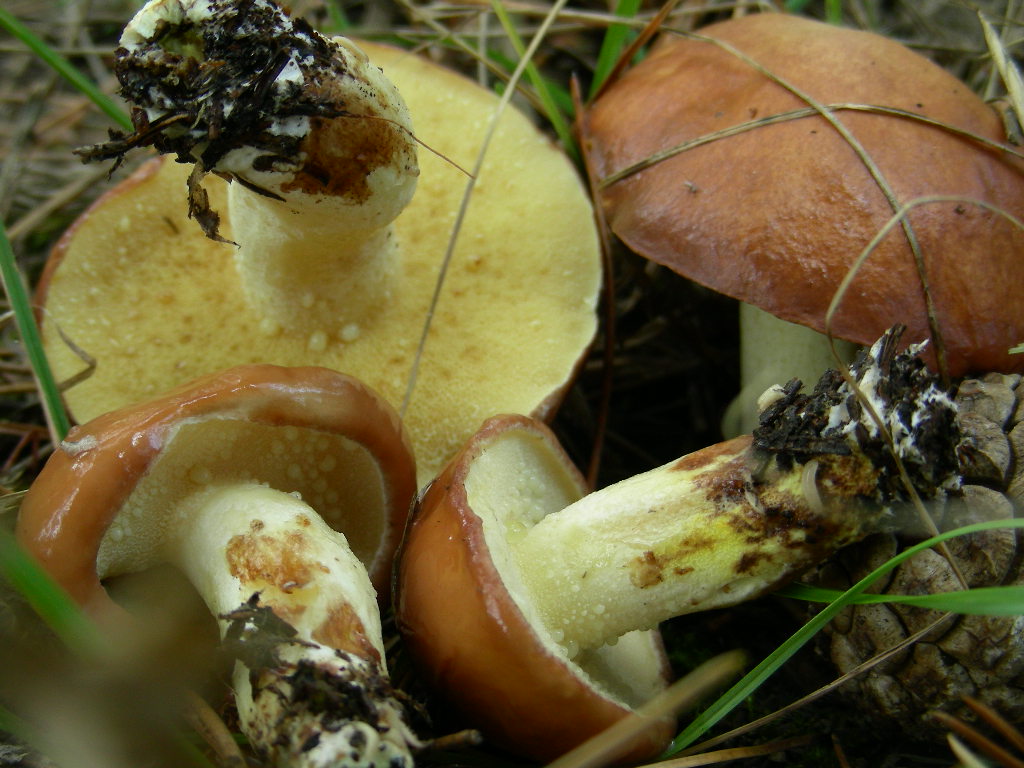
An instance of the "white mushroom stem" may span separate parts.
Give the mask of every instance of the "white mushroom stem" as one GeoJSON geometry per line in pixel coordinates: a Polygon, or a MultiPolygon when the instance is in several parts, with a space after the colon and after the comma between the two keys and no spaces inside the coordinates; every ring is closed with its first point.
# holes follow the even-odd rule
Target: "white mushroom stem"
{"type": "MultiPolygon", "coordinates": [[[[375,594],[364,568],[352,553],[343,534],[330,529],[310,507],[294,496],[258,484],[213,487],[184,500],[164,529],[161,556],[181,569],[219,620],[222,634],[240,634],[241,658],[259,657],[263,662],[250,668],[242,661],[235,663],[234,684],[241,728],[256,749],[278,766],[378,766],[391,768],[413,765],[409,749],[418,742],[403,721],[402,706],[393,698],[384,663],[379,614],[375,594]],[[259,617],[270,611],[294,630],[294,637],[267,631],[259,617]]],[[[119,554],[116,547],[104,545],[105,568],[116,572],[119,554]]]]}
{"type": "MultiPolygon", "coordinates": [[[[722,432],[726,438],[749,433],[758,425],[758,397],[770,387],[797,378],[808,384],[815,382],[826,370],[836,367],[837,363],[827,336],[811,328],[783,320],[750,304],[741,302],[739,306],[740,348],[740,392],[729,405],[722,420],[722,432]]],[[[854,343],[836,339],[835,347],[842,363],[847,364],[852,361],[858,348],[854,343]]]]}
{"type": "Polygon", "coordinates": [[[345,338],[388,306],[398,254],[392,223],[414,196],[418,171],[411,119],[399,92],[352,42],[339,37],[330,41],[336,72],[324,98],[343,105],[348,115],[331,119],[302,118],[304,167],[263,174],[252,169],[253,153],[239,152],[244,162],[237,163],[233,152],[213,169],[270,190],[284,199],[278,200],[259,193],[237,181],[229,187],[227,215],[239,247],[234,258],[243,289],[251,305],[258,308],[269,329],[276,324],[289,329],[312,327],[334,339],[345,338]],[[320,175],[328,181],[320,186],[320,175]]]}
{"type": "Polygon", "coordinates": [[[859,537],[878,518],[844,502],[823,501],[819,486],[834,482],[834,473],[856,471],[856,462],[840,456],[827,471],[809,464],[782,471],[751,447],[749,438],[739,438],[610,486],[540,520],[536,525],[509,541],[514,559],[523,565],[524,583],[553,637],[573,656],[585,649],[601,646],[633,630],[651,628],[673,616],[736,604],[757,596],[819,560],[827,552],[859,537]]]}
{"type": "Polygon", "coordinates": [[[959,489],[957,406],[919,358],[921,344],[896,354],[902,328],[893,328],[851,365],[852,385],[834,371],[826,373],[809,394],[793,385],[779,390],[753,436],[745,436],[710,447],[591,494],[562,508],[551,504],[559,496],[543,493],[530,474],[511,487],[488,482],[500,476],[500,467],[525,467],[523,446],[512,440],[498,442],[478,459],[465,485],[475,507],[490,509],[505,524],[509,553],[522,583],[519,603],[533,605],[552,638],[571,656],[681,614],[733,605],[772,589],[851,542],[879,529],[892,504],[909,497],[904,483],[909,481],[921,499],[959,489]]]}
{"type": "Polygon", "coordinates": [[[258,308],[264,332],[273,334],[282,329],[313,328],[306,342],[313,352],[329,341],[352,340],[379,312],[386,311],[391,299],[398,254],[391,226],[365,230],[348,229],[340,233],[335,221],[318,221],[315,215],[300,214],[278,201],[263,197],[236,183],[229,186],[228,213],[239,247],[235,254],[235,264],[246,299],[251,306],[258,308]]]}
{"type": "Polygon", "coordinates": [[[391,225],[412,198],[419,175],[410,115],[397,89],[354,43],[344,38],[325,39],[305,23],[292,19],[273,2],[257,0],[242,14],[235,3],[212,0],[151,0],[123,32],[117,70],[125,97],[137,102],[145,114],[144,128],[170,120],[155,145],[233,181],[226,211],[237,250],[236,263],[245,297],[262,316],[267,330],[315,328],[312,344],[358,332],[358,325],[387,303],[396,250],[391,225]],[[176,76],[174,88],[156,78],[166,78],[168,66],[176,76]]]}

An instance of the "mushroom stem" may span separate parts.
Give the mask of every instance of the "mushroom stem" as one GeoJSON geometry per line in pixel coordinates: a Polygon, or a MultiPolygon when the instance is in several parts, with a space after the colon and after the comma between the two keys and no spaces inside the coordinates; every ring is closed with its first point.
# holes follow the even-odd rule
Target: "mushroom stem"
{"type": "Polygon", "coordinates": [[[648,629],[673,616],[732,605],[756,597],[873,529],[882,511],[872,511],[842,491],[874,485],[871,465],[849,456],[822,458],[817,465],[780,467],[775,459],[753,446],[749,435],[711,447],[599,491],[540,521],[512,546],[515,558],[533,565],[524,572],[524,580],[551,631],[573,657],[581,650],[597,647],[635,629],[648,629]]]}
{"type": "Polygon", "coordinates": [[[391,227],[359,231],[350,228],[340,237],[335,222],[316,221],[316,216],[295,214],[294,210],[233,183],[228,190],[228,211],[239,247],[235,253],[235,264],[246,300],[258,310],[264,333],[272,334],[282,329],[315,328],[306,343],[311,350],[322,349],[328,340],[352,341],[366,325],[387,308],[392,292],[398,252],[391,227]],[[329,258],[325,254],[324,243],[330,243],[329,258]]]}
{"type": "Polygon", "coordinates": [[[123,32],[116,68],[124,96],[133,103],[134,134],[86,152],[87,156],[121,155],[134,145],[152,143],[160,152],[176,153],[179,162],[198,163],[190,182],[190,211],[209,236],[219,240],[219,213],[210,210],[199,179],[211,171],[234,182],[227,206],[232,236],[239,246],[236,262],[245,296],[263,318],[267,330],[313,326],[335,338],[354,332],[350,326],[386,299],[395,247],[391,225],[413,197],[419,171],[409,111],[396,88],[353,42],[343,38],[328,39],[267,0],[243,4],[197,0],[150,0],[123,32]]]}
{"type": "Polygon", "coordinates": [[[700,451],[587,496],[509,536],[513,561],[531,564],[522,570],[522,580],[547,629],[571,657],[586,649],[599,647],[633,630],[650,628],[673,616],[736,604],[774,588],[847,544],[879,529],[893,503],[907,498],[890,449],[899,457],[919,496],[928,497],[957,486],[955,451],[959,440],[955,405],[916,356],[918,349],[896,356],[899,332],[887,334],[852,367],[858,393],[834,371],[822,378],[811,395],[798,394],[800,381],[792,381],[766,408],[757,432],[700,451]],[[863,404],[869,402],[893,439],[891,443],[863,404]]]}
{"type": "MultiPolygon", "coordinates": [[[[803,381],[815,381],[827,370],[835,367],[837,362],[827,336],[811,328],[783,320],[751,304],[739,302],[740,351],[740,392],[729,405],[722,419],[722,433],[727,438],[750,433],[758,424],[758,398],[770,387],[795,377],[803,381]]],[[[858,345],[836,338],[834,346],[842,364],[848,364],[855,358],[858,345]]]]}
{"type": "Polygon", "coordinates": [[[241,484],[205,490],[183,501],[178,513],[189,521],[164,543],[167,559],[183,570],[219,621],[221,632],[239,653],[233,679],[241,727],[256,749],[269,756],[272,764],[293,766],[344,765],[412,766],[411,748],[419,744],[403,720],[403,707],[394,697],[384,666],[380,621],[375,594],[364,567],[349,548],[344,535],[331,529],[310,507],[294,496],[258,484],[241,484]]]}
{"type": "Polygon", "coordinates": [[[783,468],[753,445],[749,435],[715,445],[674,462],[610,486],[544,519],[511,544],[514,558],[532,565],[523,572],[524,581],[553,635],[573,657],[582,650],[598,647],[636,629],[651,629],[672,616],[736,604],[757,596],[875,528],[880,515],[845,495],[821,493],[823,489],[871,486],[871,466],[850,457],[836,457],[809,470],[808,465],[783,468]]]}

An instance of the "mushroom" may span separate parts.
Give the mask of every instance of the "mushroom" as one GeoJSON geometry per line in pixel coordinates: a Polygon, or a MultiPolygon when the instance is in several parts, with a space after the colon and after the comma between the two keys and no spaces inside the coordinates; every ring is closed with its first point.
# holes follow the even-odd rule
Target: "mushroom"
{"type": "Polygon", "coordinates": [[[338,760],[343,764],[410,765],[416,739],[404,721],[404,709],[388,684],[375,586],[385,596],[393,552],[415,490],[415,469],[406,436],[393,409],[357,380],[326,368],[239,367],[203,378],[153,400],[111,412],[73,429],[53,454],[24,498],[17,524],[17,538],[67,592],[103,625],[115,630],[131,619],[109,596],[101,580],[169,562],[185,574],[216,617],[229,647],[238,653],[233,679],[242,732],[276,765],[315,766],[338,760]]]}
{"type": "MultiPolygon", "coordinates": [[[[713,24],[694,36],[663,35],[649,56],[609,87],[587,113],[595,166],[610,227],[632,250],[718,292],[740,300],[743,416],[733,412],[727,432],[738,435],[756,426],[755,398],[769,385],[793,376],[811,382],[835,362],[822,337],[830,302],[860,254],[900,206],[922,196],[952,195],[963,199],[915,206],[906,217],[918,241],[940,338],[932,338],[924,292],[906,235],[898,227],[884,237],[857,273],[831,321],[831,333],[856,345],[868,344],[894,323],[906,324],[908,343],[932,339],[926,357],[937,366],[935,355],[944,350],[947,374],[1024,370],[1024,356],[1008,354],[1011,346],[1024,336],[1024,272],[1018,267],[1024,251],[1024,234],[993,211],[969,202],[976,199],[1020,217],[1024,214],[1024,190],[1017,153],[1009,153],[998,115],[951,74],[900,44],[881,36],[776,13],[762,13],[713,24]],[[863,147],[892,191],[891,202],[848,141],[811,104],[823,104],[863,147]]],[[[853,348],[840,343],[841,354],[850,360],[853,348]]]]}
{"type": "MultiPolygon", "coordinates": [[[[757,433],[718,444],[587,495],[571,463],[546,426],[520,416],[498,416],[484,424],[420,498],[401,549],[396,577],[396,619],[407,645],[431,686],[496,743],[536,759],[549,760],[623,717],[659,687],[658,658],[652,649],[657,623],[677,615],[733,605],[773,589],[845,545],[879,529],[905,493],[881,431],[849,384],[830,370],[811,394],[799,394],[797,381],[776,394],[757,433]]],[[[897,356],[898,331],[881,339],[853,365],[853,377],[892,435],[917,492],[926,499],[955,488],[956,407],[918,357],[917,344],[897,356]]],[[[630,761],[653,757],[667,745],[668,728],[651,728],[642,742],[631,745],[630,761]]]]}
{"type": "Polygon", "coordinates": [[[151,143],[197,168],[166,161],[149,163],[98,201],[73,225],[55,249],[39,288],[45,347],[59,379],[71,378],[87,367],[63,335],[97,362],[89,377],[66,392],[69,408],[79,422],[209,372],[237,364],[323,365],[358,376],[398,408],[403,403],[428,317],[430,327],[404,420],[413,438],[422,480],[429,479],[485,416],[504,411],[550,416],[594,335],[601,274],[599,252],[589,197],[569,161],[522,113],[505,110],[478,174],[436,308],[431,304],[468,179],[460,168],[472,167],[499,101],[493,93],[416,55],[388,47],[323,37],[266,1],[246,3],[152,0],[125,31],[117,67],[126,95],[135,100],[135,133],[86,151],[90,157],[118,156],[135,145],[151,143]],[[188,217],[195,214],[229,244],[208,239],[188,217]],[[430,149],[414,154],[417,140],[430,149]]]}

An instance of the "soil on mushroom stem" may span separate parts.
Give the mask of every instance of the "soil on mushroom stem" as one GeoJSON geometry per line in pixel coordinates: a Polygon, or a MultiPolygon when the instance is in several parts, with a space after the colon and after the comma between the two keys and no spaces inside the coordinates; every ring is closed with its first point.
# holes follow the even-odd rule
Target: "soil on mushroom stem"
{"type": "MultiPolygon", "coordinates": [[[[604,485],[719,440],[719,417],[736,390],[737,328],[735,304],[620,250],[616,254],[616,340],[613,384],[599,485],[604,485]]],[[[15,232],[14,243],[23,268],[33,282],[53,241],[102,186],[103,168],[81,165],[70,151],[75,147],[104,140],[109,121],[10,39],[0,35],[0,93],[4,93],[6,116],[0,123],[0,214],[8,227],[39,216],[15,232]]],[[[771,728],[750,735],[749,743],[808,733],[820,736],[814,744],[785,756],[744,761],[744,766],[839,766],[829,735],[833,734],[852,766],[922,766],[951,763],[945,747],[910,744],[901,733],[880,734],[877,724],[869,724],[833,694],[771,728]]],[[[794,630],[804,615],[780,600],[768,599],[743,608],[674,620],[665,629],[675,664],[682,671],[721,650],[745,647],[754,661],[764,657],[794,630]]],[[[10,322],[0,328],[0,485],[4,491],[26,487],[48,449],[44,422],[10,322]]],[[[963,39],[977,25],[951,0],[907,0],[888,3],[850,3],[850,24],[868,21],[902,39],[918,39],[940,32],[941,62],[962,77],[977,73],[977,41],[963,39]]],[[[84,5],[5,0],[3,7],[57,44],[78,28],[89,31],[88,43],[74,47],[74,62],[85,71],[101,75],[122,26],[139,5],[128,0],[93,0],[85,17],[84,5]]],[[[79,674],[52,662],[62,654],[8,586],[0,581],[0,707],[16,702],[26,679],[22,671],[54,668],[67,675],[79,674]]],[[[568,395],[554,426],[580,467],[586,467],[596,431],[604,371],[602,339],[598,340],[577,384],[568,395]]],[[[753,719],[830,680],[826,669],[808,648],[727,722],[727,728],[753,719]]],[[[567,73],[584,71],[593,63],[600,41],[599,28],[561,26],[537,59],[556,82],[567,82],[567,73]]],[[[388,2],[353,7],[343,3],[351,19],[377,30],[406,29],[410,19],[388,2]]],[[[322,3],[306,0],[292,6],[318,23],[328,18],[322,3]]],[[[0,733],[0,765],[40,765],[36,758],[12,758],[0,733]]],[[[0,526],[11,529],[18,497],[10,497],[0,508],[0,526]]],[[[103,689],[78,685],[82,703],[106,695],[103,689]]],[[[1005,2],[983,2],[995,19],[1002,18],[1005,2]]],[[[600,13],[607,3],[582,1],[570,5],[600,13]]],[[[436,764],[466,763],[458,754],[436,764]]],[[[824,4],[811,2],[807,7],[820,15],[824,4]]]]}

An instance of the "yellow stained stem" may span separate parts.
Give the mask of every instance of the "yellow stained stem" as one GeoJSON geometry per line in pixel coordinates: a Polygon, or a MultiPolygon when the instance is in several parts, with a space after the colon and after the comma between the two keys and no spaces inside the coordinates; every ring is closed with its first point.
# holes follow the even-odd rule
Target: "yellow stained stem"
{"type": "Polygon", "coordinates": [[[748,438],[738,438],[612,485],[542,519],[513,538],[510,547],[521,568],[525,586],[551,634],[573,656],[582,650],[601,646],[632,630],[652,628],[673,616],[740,603],[775,587],[838,547],[859,537],[877,516],[866,512],[863,504],[831,491],[836,488],[863,487],[863,483],[848,481],[860,474],[870,482],[868,464],[853,457],[831,457],[781,471],[773,458],[751,447],[748,438]]]}

